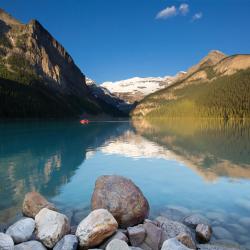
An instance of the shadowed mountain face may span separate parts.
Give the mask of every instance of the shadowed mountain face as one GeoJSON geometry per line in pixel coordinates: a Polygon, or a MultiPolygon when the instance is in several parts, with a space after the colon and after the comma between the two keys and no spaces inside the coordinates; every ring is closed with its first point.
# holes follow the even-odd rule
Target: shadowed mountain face
{"type": "Polygon", "coordinates": [[[250,139],[250,122],[236,121],[225,122],[221,120],[191,119],[153,119],[149,121],[145,120],[133,123],[136,129],[139,134],[163,147],[168,151],[174,152],[174,158],[185,163],[185,165],[191,168],[207,180],[210,181],[214,180],[219,177],[245,178],[250,179],[250,147],[249,143],[250,139]]]}
{"type": "Polygon", "coordinates": [[[107,140],[115,136],[120,136],[127,128],[127,124],[119,123],[91,124],[91,126],[82,126],[75,122],[19,122],[15,123],[0,124],[0,173],[1,177],[0,202],[0,208],[1,212],[0,221],[6,221],[14,216],[20,209],[25,193],[34,190],[38,191],[47,197],[52,197],[59,193],[60,187],[68,183],[78,168],[86,158],[89,151],[100,146],[107,140]]]}
{"type": "Polygon", "coordinates": [[[37,21],[33,20],[26,24],[21,23],[0,9],[0,117],[36,117],[59,116],[63,117],[68,116],[77,116],[85,113],[95,115],[106,113],[120,115],[121,113],[118,109],[95,97],[91,92],[85,81],[85,76],[75,64],[71,57],[60,43],[37,21]]]}

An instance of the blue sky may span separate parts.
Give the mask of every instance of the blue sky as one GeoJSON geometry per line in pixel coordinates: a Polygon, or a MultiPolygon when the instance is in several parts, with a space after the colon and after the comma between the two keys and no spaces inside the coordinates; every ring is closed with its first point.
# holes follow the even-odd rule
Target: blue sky
{"type": "Polygon", "coordinates": [[[71,55],[75,62],[84,73],[99,82],[110,80],[119,80],[137,76],[157,76],[172,75],[181,70],[185,70],[198,61],[211,50],[218,49],[228,54],[245,53],[250,53],[250,0],[153,0],[35,0],[1,0],[0,7],[4,9],[23,22],[27,22],[31,19],[38,19],[67,50],[71,55]]]}

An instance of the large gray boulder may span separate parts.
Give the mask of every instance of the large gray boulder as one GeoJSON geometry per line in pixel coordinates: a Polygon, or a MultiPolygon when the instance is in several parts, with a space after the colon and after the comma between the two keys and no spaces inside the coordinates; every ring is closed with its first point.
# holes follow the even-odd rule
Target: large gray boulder
{"type": "Polygon", "coordinates": [[[78,226],[76,231],[76,235],[78,238],[80,246],[84,248],[89,248],[97,246],[110,236],[115,233],[118,227],[118,224],[114,217],[113,217],[111,213],[105,209],[98,209],[93,211],[84,219],[81,222],[78,226]]]}
{"type": "Polygon", "coordinates": [[[78,240],[76,236],[74,235],[65,235],[55,246],[53,249],[54,250],[76,250],[78,245],[78,240]]]}
{"type": "Polygon", "coordinates": [[[27,241],[31,238],[35,228],[35,221],[31,218],[25,218],[18,221],[7,229],[6,234],[10,235],[15,243],[17,244],[20,243],[27,241]]]}
{"type": "Polygon", "coordinates": [[[191,232],[189,228],[185,225],[179,222],[170,220],[167,218],[160,216],[156,218],[156,221],[160,224],[161,228],[165,231],[165,239],[168,239],[173,238],[177,236],[182,233],[190,234],[191,236],[191,232]]]}
{"type": "Polygon", "coordinates": [[[115,239],[113,240],[107,245],[106,250],[130,250],[130,248],[126,242],[121,240],[115,239]]]}
{"type": "Polygon", "coordinates": [[[175,238],[170,238],[172,239],[169,239],[164,242],[162,247],[161,250],[189,250],[191,249],[187,247],[180,242],[175,238]]]}
{"type": "Polygon", "coordinates": [[[26,194],[23,202],[22,211],[25,216],[35,218],[35,217],[41,209],[46,208],[50,209],[51,210],[56,210],[55,206],[51,203],[46,200],[42,195],[36,192],[30,192],[26,194]]]}
{"type": "Polygon", "coordinates": [[[114,216],[118,223],[120,228],[125,228],[136,225],[144,221],[144,219],[148,217],[149,211],[149,206],[148,202],[139,188],[130,180],[120,176],[111,175],[113,176],[102,176],[97,179],[94,192],[92,196],[92,208],[93,210],[101,208],[107,209],[114,216]]]}
{"type": "Polygon", "coordinates": [[[37,241],[36,242],[35,240],[26,242],[16,245],[15,244],[14,250],[46,250],[47,248],[41,243],[37,241]]]}
{"type": "Polygon", "coordinates": [[[12,239],[9,235],[2,233],[0,233],[0,249],[3,250],[13,250],[14,248],[14,243],[12,239]]]}
{"type": "Polygon", "coordinates": [[[64,215],[55,211],[45,208],[43,208],[36,216],[35,218],[37,238],[47,247],[49,248],[53,248],[58,241],[65,235],[70,231],[70,227],[69,223],[68,218],[64,215]]]}

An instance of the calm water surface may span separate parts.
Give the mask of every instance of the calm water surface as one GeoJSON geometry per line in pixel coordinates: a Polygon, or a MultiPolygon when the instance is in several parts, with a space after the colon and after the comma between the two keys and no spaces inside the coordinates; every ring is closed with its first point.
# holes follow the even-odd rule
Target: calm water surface
{"type": "Polygon", "coordinates": [[[142,190],[149,201],[151,208],[151,216],[167,213],[171,207],[184,214],[195,213],[200,213],[208,217],[214,227],[221,226],[228,230],[228,234],[222,237],[238,242],[242,246],[250,247],[250,126],[248,122],[195,121],[166,121],[117,122],[94,122],[84,126],[74,122],[8,122],[0,124],[0,223],[12,222],[20,212],[22,203],[25,193],[34,190],[39,191],[72,219],[72,224],[78,223],[89,211],[90,200],[96,178],[104,174],[117,174],[131,178],[142,190]]]}

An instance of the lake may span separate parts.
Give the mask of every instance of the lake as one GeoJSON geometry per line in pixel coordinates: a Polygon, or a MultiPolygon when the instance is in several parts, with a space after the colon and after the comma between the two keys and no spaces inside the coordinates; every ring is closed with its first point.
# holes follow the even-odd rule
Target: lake
{"type": "Polygon", "coordinates": [[[88,125],[82,125],[77,121],[46,121],[6,122],[0,124],[0,223],[8,223],[16,219],[20,214],[22,203],[25,193],[35,190],[41,193],[72,219],[72,224],[78,223],[90,210],[90,201],[96,179],[101,175],[114,174],[125,176],[133,180],[135,184],[139,186],[149,201],[151,209],[151,217],[177,212],[182,214],[199,213],[207,217],[215,229],[215,239],[223,238],[234,241],[250,249],[250,123],[245,121],[191,120],[159,120],[148,121],[92,122],[88,125]],[[222,226],[227,231],[223,234],[220,230],[222,226]]]}

